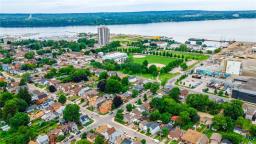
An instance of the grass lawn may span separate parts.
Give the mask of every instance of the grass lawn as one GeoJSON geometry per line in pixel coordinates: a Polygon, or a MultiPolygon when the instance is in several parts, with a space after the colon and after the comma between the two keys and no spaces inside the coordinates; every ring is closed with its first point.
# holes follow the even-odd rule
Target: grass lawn
{"type": "Polygon", "coordinates": [[[161,82],[161,85],[165,85],[168,80],[178,75],[180,73],[166,73],[164,74],[160,74],[159,78],[161,82]]]}
{"type": "Polygon", "coordinates": [[[133,56],[133,59],[135,63],[139,63],[142,64],[146,59],[150,65],[151,62],[152,63],[157,63],[166,65],[170,63],[170,62],[174,60],[173,58],[166,57],[162,56],[148,55],[144,56],[146,57],[140,58],[134,58],[133,56]]]}
{"type": "Polygon", "coordinates": [[[68,97],[68,100],[73,101],[74,101],[79,98],[81,97],[78,96],[72,96],[68,97]]]}
{"type": "Polygon", "coordinates": [[[111,38],[113,42],[114,41],[127,42],[134,42],[139,41],[145,39],[143,37],[139,36],[133,36],[121,35],[117,35],[119,36],[114,36],[111,38]]]}
{"type": "MultiPolygon", "coordinates": [[[[36,135],[43,134],[43,133],[46,134],[50,131],[56,128],[57,128],[57,121],[53,120],[52,121],[44,122],[43,120],[39,119],[34,121],[33,121],[31,126],[29,128],[32,132],[32,133],[36,135]]],[[[18,135],[17,134],[16,131],[10,131],[6,132],[0,131],[0,142],[1,144],[4,143],[14,137],[18,135]]]]}
{"type": "Polygon", "coordinates": [[[186,52],[182,52],[176,51],[168,50],[165,52],[169,52],[178,56],[179,55],[180,56],[184,55],[183,56],[189,59],[194,59],[192,58],[199,60],[205,60],[209,58],[209,56],[204,54],[196,53],[186,52]]]}
{"type": "Polygon", "coordinates": [[[178,144],[178,142],[174,140],[175,141],[171,141],[167,144],[178,144]]]}
{"type": "Polygon", "coordinates": [[[38,119],[40,120],[37,120],[32,123],[31,129],[37,133],[39,134],[43,133],[47,133],[52,130],[56,128],[57,128],[58,124],[57,126],[57,121],[54,120],[46,122],[42,120],[38,119]]]}

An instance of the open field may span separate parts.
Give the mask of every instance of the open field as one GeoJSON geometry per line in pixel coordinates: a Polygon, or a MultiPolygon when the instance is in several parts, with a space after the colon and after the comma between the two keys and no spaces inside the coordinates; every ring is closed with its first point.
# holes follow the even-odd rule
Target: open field
{"type": "Polygon", "coordinates": [[[137,57],[138,58],[133,57],[133,59],[135,63],[139,63],[142,64],[146,59],[150,65],[150,63],[158,64],[156,63],[166,65],[170,63],[170,62],[174,60],[173,58],[170,58],[162,56],[149,55],[145,55],[147,56],[139,58],[137,57]]]}
{"type": "MultiPolygon", "coordinates": [[[[169,50],[164,51],[167,52],[174,54],[172,55],[174,55],[182,57],[183,56],[188,59],[205,60],[209,58],[209,56],[207,55],[198,53],[188,52],[184,52],[169,50]]],[[[163,50],[162,52],[164,52],[163,50]]]]}
{"type": "Polygon", "coordinates": [[[137,35],[116,35],[112,36],[111,40],[113,41],[128,42],[134,42],[139,41],[145,39],[141,36],[137,35]]]}

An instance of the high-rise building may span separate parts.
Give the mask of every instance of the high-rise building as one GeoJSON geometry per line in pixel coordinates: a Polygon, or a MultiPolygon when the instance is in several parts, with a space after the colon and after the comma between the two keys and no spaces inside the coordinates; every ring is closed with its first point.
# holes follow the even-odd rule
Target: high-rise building
{"type": "Polygon", "coordinates": [[[110,37],[110,31],[108,27],[102,26],[103,27],[99,27],[98,30],[98,41],[101,46],[103,46],[109,43],[110,37]]]}

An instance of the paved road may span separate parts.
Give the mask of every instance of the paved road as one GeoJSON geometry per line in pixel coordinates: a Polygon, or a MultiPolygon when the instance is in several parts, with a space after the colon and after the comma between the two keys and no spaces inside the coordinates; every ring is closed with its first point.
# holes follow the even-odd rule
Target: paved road
{"type": "Polygon", "coordinates": [[[95,129],[99,126],[105,124],[107,124],[122,132],[123,132],[129,137],[135,138],[144,139],[146,140],[148,144],[156,144],[156,143],[153,138],[146,135],[140,133],[133,129],[121,124],[114,121],[114,118],[116,113],[118,109],[125,109],[126,105],[130,103],[132,104],[136,103],[137,100],[144,97],[143,96],[143,95],[149,93],[149,91],[144,91],[146,92],[142,92],[140,95],[124,104],[119,108],[115,110],[108,114],[104,115],[99,115],[98,113],[90,111],[85,107],[79,107],[82,109],[80,109],[82,114],[86,114],[87,115],[94,120],[94,122],[81,130],[81,134],[77,135],[75,135],[73,139],[66,141],[65,144],[71,143],[70,142],[75,139],[77,140],[80,139],[80,135],[85,132],[89,132],[90,130],[95,129]]]}

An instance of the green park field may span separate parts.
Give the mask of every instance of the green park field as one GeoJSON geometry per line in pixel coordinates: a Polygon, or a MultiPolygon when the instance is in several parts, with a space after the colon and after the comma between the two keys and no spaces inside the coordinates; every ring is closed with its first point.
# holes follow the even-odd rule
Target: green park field
{"type": "Polygon", "coordinates": [[[146,59],[150,65],[152,63],[157,64],[161,64],[166,65],[175,59],[167,57],[161,56],[151,55],[147,55],[144,57],[140,57],[142,58],[136,57],[133,56],[133,60],[135,63],[139,63],[142,64],[146,59]]]}

